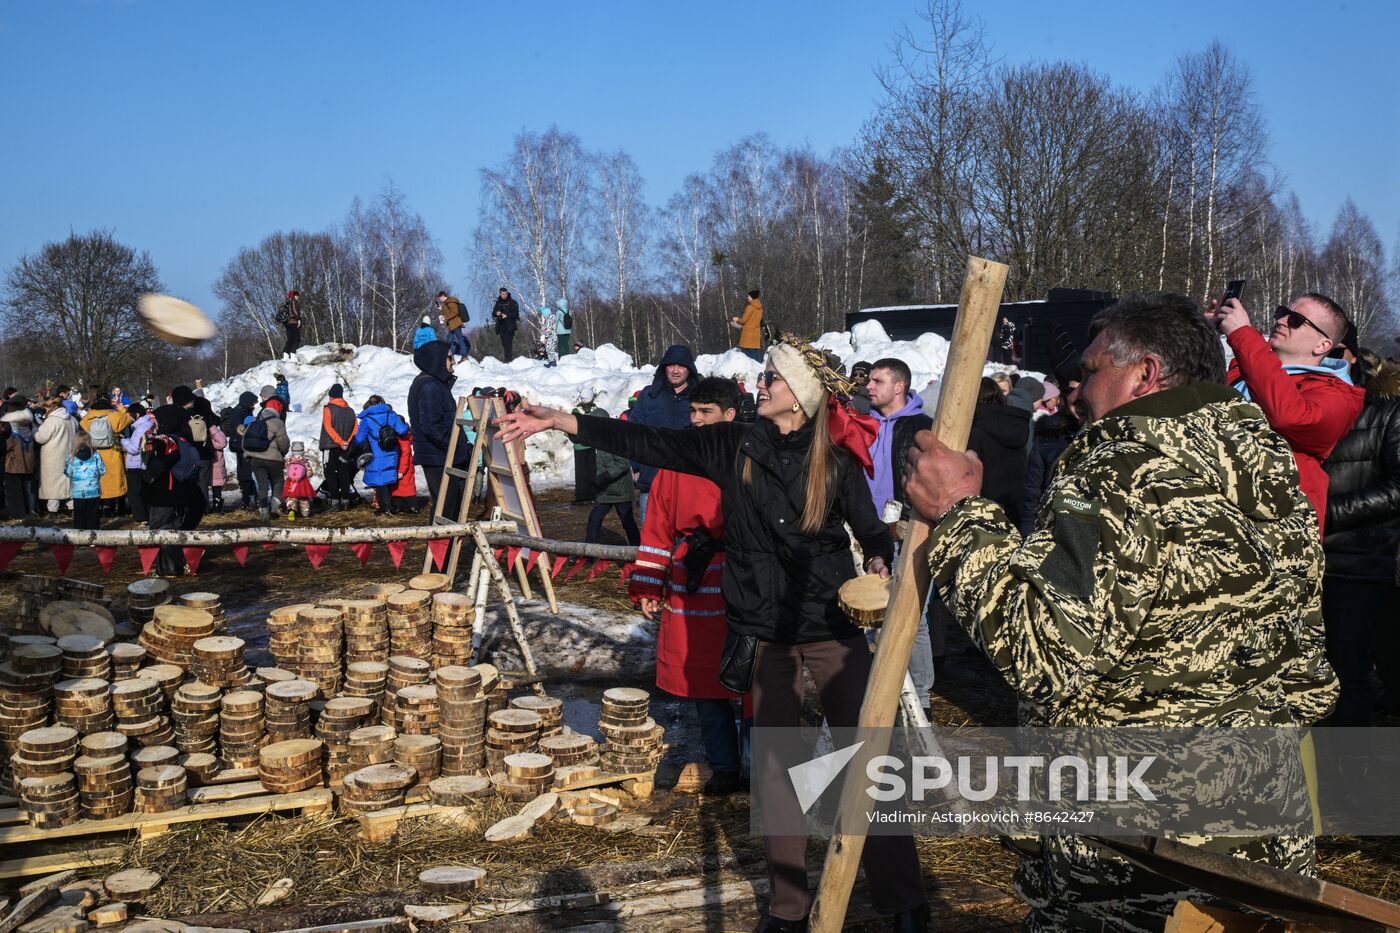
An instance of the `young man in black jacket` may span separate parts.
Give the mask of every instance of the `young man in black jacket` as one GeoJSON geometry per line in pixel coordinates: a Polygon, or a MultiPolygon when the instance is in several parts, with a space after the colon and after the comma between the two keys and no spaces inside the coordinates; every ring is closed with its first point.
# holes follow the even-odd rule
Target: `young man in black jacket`
{"type": "Polygon", "coordinates": [[[499,288],[498,298],[493,306],[492,315],[496,332],[502,341],[504,361],[508,363],[514,359],[513,343],[519,322],[520,313],[518,304],[506,288],[499,288]]]}

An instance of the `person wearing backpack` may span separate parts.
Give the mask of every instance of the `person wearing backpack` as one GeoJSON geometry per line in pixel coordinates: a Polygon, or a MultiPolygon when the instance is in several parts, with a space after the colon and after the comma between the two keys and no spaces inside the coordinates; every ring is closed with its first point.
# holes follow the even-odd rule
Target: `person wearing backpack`
{"type": "Polygon", "coordinates": [[[293,521],[298,511],[303,518],[311,515],[311,503],[316,494],[311,479],[314,473],[314,465],[305,450],[303,442],[298,441],[291,444],[290,453],[284,462],[285,475],[282,496],[288,519],[293,521]]]}
{"type": "MultiPolygon", "coordinates": [[[[199,497],[198,476],[202,464],[197,451],[189,441],[188,411],[174,404],[159,406],[153,413],[157,426],[146,433],[143,447],[144,483],[142,497],[147,510],[147,528],[153,531],[180,530],[185,523],[187,513],[199,497]]],[[[160,548],[155,570],[162,576],[180,576],[184,571],[186,563],[181,547],[171,545],[160,548]]]]}
{"type": "Polygon", "coordinates": [[[155,417],[140,403],[134,403],[127,409],[134,419],[128,436],[121,438],[120,442],[124,455],[124,464],[127,475],[128,489],[128,505],[135,520],[144,524],[149,518],[144,500],[145,466],[142,455],[146,437],[155,427],[155,417]]]}
{"type": "Polygon", "coordinates": [[[412,349],[416,351],[422,345],[437,339],[437,334],[429,315],[424,315],[414,333],[413,338],[412,349]]]}
{"type": "Polygon", "coordinates": [[[466,334],[469,315],[459,299],[448,295],[445,291],[440,291],[436,297],[436,302],[439,309],[440,317],[447,331],[449,345],[453,354],[459,362],[467,357],[470,351],[470,342],[466,334]]]}
{"type": "Polygon", "coordinates": [[[355,459],[351,449],[358,425],[356,415],[344,398],[344,387],[338,383],[332,385],[327,393],[327,400],[322,412],[322,423],[318,445],[323,457],[325,473],[321,488],[334,511],[344,511],[353,490],[355,459]]]}
{"type": "Polygon", "coordinates": [[[243,439],[244,456],[249,458],[257,489],[259,512],[264,522],[270,521],[284,480],[284,459],[290,448],[290,442],[282,419],[279,414],[280,404],[273,404],[276,400],[276,392],[272,386],[263,386],[262,394],[264,407],[245,428],[243,439]]]}
{"type": "Polygon", "coordinates": [[[105,462],[90,445],[90,438],[80,432],[75,436],[74,449],[65,466],[65,474],[69,477],[73,508],[73,528],[83,530],[99,530],[101,522],[101,479],[105,472],[105,462]]]}
{"type": "Polygon", "coordinates": [[[252,477],[250,461],[245,459],[242,441],[242,429],[248,419],[254,415],[258,402],[258,396],[250,391],[245,391],[240,394],[237,405],[224,409],[221,415],[221,427],[229,442],[229,448],[234,452],[236,460],[236,475],[239,486],[241,500],[240,507],[246,510],[251,510],[256,507],[256,486],[252,477]]]}
{"type": "Polygon", "coordinates": [[[129,413],[115,408],[111,401],[104,397],[93,398],[90,409],[79,422],[79,428],[88,435],[92,447],[102,459],[105,471],[101,479],[102,495],[102,510],[115,516],[125,512],[128,483],[125,467],[125,455],[120,443],[121,435],[134,423],[129,413]]]}
{"type": "Polygon", "coordinates": [[[17,394],[7,402],[4,413],[0,420],[7,429],[4,450],[4,496],[7,516],[12,519],[24,519],[31,510],[29,502],[28,486],[37,469],[38,461],[38,449],[34,440],[35,434],[34,419],[26,400],[17,394]]]}
{"type": "Polygon", "coordinates": [[[378,395],[371,395],[360,413],[359,426],[355,436],[356,447],[371,453],[371,459],[364,472],[364,484],[375,491],[373,507],[376,514],[386,514],[391,508],[393,491],[399,481],[398,469],[400,439],[410,433],[410,426],[378,395]]]}
{"type": "Polygon", "coordinates": [[[556,364],[558,358],[570,354],[572,350],[573,319],[568,307],[567,299],[560,297],[557,302],[555,317],[556,350],[555,359],[556,364]]]}

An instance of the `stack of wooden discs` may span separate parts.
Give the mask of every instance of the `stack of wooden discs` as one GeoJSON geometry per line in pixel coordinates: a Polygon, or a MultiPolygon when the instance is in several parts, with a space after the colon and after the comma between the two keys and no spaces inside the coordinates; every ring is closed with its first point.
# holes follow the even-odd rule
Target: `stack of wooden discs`
{"type": "Polygon", "coordinates": [[[146,647],[151,656],[162,663],[175,664],[183,669],[188,668],[195,642],[214,634],[214,617],[206,611],[177,605],[167,604],[155,608],[151,621],[142,630],[139,638],[140,644],[146,647]]]}
{"type": "Polygon", "coordinates": [[[13,751],[14,744],[22,733],[47,724],[52,708],[52,679],[47,675],[37,676],[18,672],[11,663],[0,664],[0,742],[4,743],[6,753],[13,751]]]}
{"type": "Polygon", "coordinates": [[[417,783],[426,784],[439,776],[442,746],[440,739],[431,735],[410,734],[398,736],[395,741],[394,761],[417,772],[417,783]]]}
{"type": "Polygon", "coordinates": [[[402,688],[397,692],[395,702],[394,725],[399,733],[411,735],[432,735],[437,733],[440,725],[440,712],[436,687],[429,684],[421,684],[402,688]]]}
{"type": "Polygon", "coordinates": [[[214,754],[218,749],[217,739],[220,727],[221,689],[206,683],[192,682],[180,686],[171,702],[171,714],[175,735],[175,746],[184,752],[214,754]]]}
{"type": "Polygon", "coordinates": [[[617,819],[619,812],[615,805],[606,803],[600,800],[590,799],[576,801],[571,810],[571,819],[577,824],[591,826],[604,826],[613,822],[617,819]]]}
{"type": "Polygon", "coordinates": [[[539,736],[540,719],[537,714],[525,710],[507,709],[488,714],[489,727],[485,735],[485,752],[488,771],[501,774],[505,769],[505,758],[511,754],[535,751],[539,736]]]}
{"type": "Polygon", "coordinates": [[[44,576],[26,574],[21,576],[18,582],[18,599],[16,607],[9,619],[8,627],[13,634],[43,634],[43,629],[39,622],[39,612],[56,591],[53,587],[53,579],[44,576]]]}
{"type": "Polygon", "coordinates": [[[564,731],[563,720],[563,705],[559,699],[534,695],[525,695],[510,700],[510,707],[535,712],[540,718],[541,725],[540,732],[541,738],[558,735],[564,731]]]}
{"type": "Polygon", "coordinates": [[[148,655],[146,649],[139,644],[119,642],[106,647],[111,661],[111,681],[119,681],[129,679],[138,675],[138,672],[148,655]]]}
{"type": "Polygon", "coordinates": [[[103,639],[90,635],[75,634],[65,636],[57,640],[56,645],[62,653],[62,676],[66,679],[98,678],[104,680],[112,679],[112,661],[103,639]]]}
{"type": "Polygon", "coordinates": [[[260,667],[255,670],[255,680],[249,684],[249,689],[262,690],[268,685],[275,683],[298,679],[296,673],[277,667],[260,667]]]}
{"type": "Polygon", "coordinates": [[[396,698],[398,691],[406,687],[428,683],[432,666],[426,661],[411,656],[395,655],[389,658],[381,705],[381,722],[386,725],[395,726],[396,698]]]}
{"type": "Polygon", "coordinates": [[[141,769],[136,772],[136,790],[133,810],[139,813],[161,813],[171,811],[187,805],[188,778],[185,769],[177,765],[168,764],[141,769]]]}
{"type": "Polygon", "coordinates": [[[580,765],[596,765],[599,761],[597,744],[592,737],[584,734],[568,732],[542,738],[538,742],[538,752],[548,755],[552,760],[556,769],[580,765]]]}
{"type": "Polygon", "coordinates": [[[388,623],[388,609],[386,603],[373,599],[345,599],[332,601],[342,610],[344,618],[345,663],[369,662],[386,663],[390,653],[390,639],[388,623]]]}
{"type": "Polygon", "coordinates": [[[465,806],[473,800],[491,796],[495,793],[493,783],[488,777],[480,775],[458,775],[441,777],[432,781],[428,787],[434,804],[445,806],[465,806]]]}
{"type": "Polygon", "coordinates": [[[129,812],[133,804],[134,786],[131,767],[125,755],[128,740],[119,733],[107,732],[86,736],[82,741],[82,754],[74,761],[73,770],[77,778],[81,813],[83,819],[102,820],[129,812]]]}
{"type": "Polygon", "coordinates": [[[210,613],[213,619],[216,634],[222,634],[226,629],[226,620],[221,605],[221,599],[217,594],[206,592],[192,592],[177,596],[178,604],[190,608],[201,609],[210,613]]]}
{"type": "Polygon", "coordinates": [[[390,595],[387,600],[391,655],[412,657],[427,661],[432,661],[432,642],[431,593],[410,589],[390,595]]]}
{"type": "Polygon", "coordinates": [[[371,715],[378,715],[382,704],[387,682],[389,668],[387,662],[356,661],[347,664],[344,683],[341,691],[344,696],[369,699],[375,707],[371,715]]]}
{"type": "Polygon", "coordinates": [[[298,646],[296,669],[300,677],[317,685],[322,695],[329,698],[339,693],[342,665],[343,641],[343,619],[341,609],[312,607],[298,612],[297,623],[298,646]]]}
{"type": "Polygon", "coordinates": [[[26,643],[12,644],[7,664],[19,675],[36,680],[46,680],[50,685],[61,677],[63,664],[63,652],[55,643],[26,643]]]}
{"type": "Polygon", "coordinates": [[[606,740],[601,757],[601,765],[605,770],[615,773],[635,773],[654,770],[663,754],[662,741],[664,731],[649,715],[650,696],[647,691],[636,688],[612,688],[603,693],[600,728],[606,740]]]}
{"type": "Polygon", "coordinates": [[[116,721],[115,730],[130,738],[136,739],[140,744],[165,744],[166,740],[173,741],[173,727],[165,715],[166,699],[158,683],[146,676],[140,676],[112,684],[110,692],[112,706],[116,721]]]}
{"type": "Polygon", "coordinates": [[[236,691],[222,695],[220,702],[219,725],[219,745],[222,759],[228,768],[244,768],[256,765],[258,749],[265,743],[265,718],[263,694],[253,691],[236,691]]]}
{"type": "Polygon", "coordinates": [[[245,642],[240,638],[228,636],[211,636],[195,642],[188,672],[201,683],[220,688],[237,688],[247,685],[253,678],[244,658],[245,642]]]}
{"type": "Polygon", "coordinates": [[[291,739],[311,738],[311,714],[310,703],[317,697],[319,690],[315,683],[301,679],[270,684],[264,692],[265,700],[265,726],[270,741],[275,742],[291,739]]]}
{"type": "Polygon", "coordinates": [[[79,749],[79,735],[76,730],[65,726],[33,728],[19,736],[15,752],[10,756],[10,764],[16,779],[49,775],[70,771],[79,749]]]}
{"type": "Polygon", "coordinates": [[[471,658],[472,631],[475,615],[472,600],[464,594],[445,592],[438,592],[432,598],[433,640],[433,667],[438,668],[449,665],[467,665],[471,658]]]}
{"type": "Polygon", "coordinates": [[[438,734],[442,744],[441,771],[447,775],[471,774],[482,767],[485,733],[486,698],[481,694],[481,675],[473,668],[451,665],[437,669],[435,676],[439,707],[440,723],[438,734]]]}
{"type": "Polygon", "coordinates": [[[206,753],[183,753],[177,758],[175,763],[186,769],[188,779],[193,783],[207,784],[216,777],[220,769],[218,759],[214,754],[206,753]]]}
{"type": "Polygon", "coordinates": [[[452,583],[450,577],[444,573],[425,573],[412,577],[407,585],[410,590],[419,590],[433,595],[447,591],[452,583]]]}
{"type": "Polygon", "coordinates": [[[327,701],[316,721],[315,736],[323,742],[326,750],[325,763],[326,775],[332,787],[338,786],[344,775],[355,769],[351,756],[350,736],[367,721],[373,709],[373,703],[369,698],[349,697],[343,696],[327,701]]]}
{"type": "Polygon", "coordinates": [[[147,767],[156,767],[171,764],[177,764],[180,753],[177,748],[169,746],[151,746],[135,749],[129,756],[133,768],[138,771],[147,767]]]}
{"type": "Polygon", "coordinates": [[[487,714],[507,708],[508,704],[507,684],[493,665],[487,664],[479,664],[474,667],[479,673],[482,679],[482,693],[487,699],[487,714]]]}
{"type": "Polygon", "coordinates": [[[370,725],[361,727],[351,732],[348,740],[350,761],[355,770],[377,764],[393,761],[396,743],[396,734],[392,728],[381,725],[370,725]]]}
{"type": "Polygon", "coordinates": [[[77,778],[73,773],[65,771],[25,778],[18,781],[18,808],[31,825],[40,828],[55,828],[71,824],[79,818],[80,808],[77,778]]]}
{"type": "Polygon", "coordinates": [[[61,594],[70,598],[88,600],[102,604],[110,609],[110,601],[104,598],[105,586],[99,583],[85,581],[67,577],[56,579],[55,584],[61,594]]]}
{"type": "Polygon", "coordinates": [[[269,635],[268,649],[274,660],[276,667],[295,673],[298,671],[298,645],[297,620],[300,613],[304,610],[314,608],[313,604],[299,603],[274,609],[269,612],[266,619],[266,624],[269,635]]]}
{"type": "Polygon", "coordinates": [[[170,586],[168,581],[157,578],[148,578],[135,581],[127,587],[127,616],[131,623],[139,629],[150,623],[155,609],[171,601],[170,586]]]}
{"type": "Polygon", "coordinates": [[[406,585],[398,583],[379,583],[366,586],[363,592],[364,598],[373,599],[382,603],[387,602],[389,596],[402,592],[408,588],[406,585]]]}
{"type": "Polygon", "coordinates": [[[259,780],[265,788],[274,793],[292,793],[320,786],[323,782],[323,763],[324,747],[322,741],[315,739],[293,739],[274,743],[263,747],[259,752],[259,780]]]}
{"type": "Polygon", "coordinates": [[[372,812],[403,805],[406,791],[415,782],[416,774],[413,770],[394,762],[367,766],[345,776],[340,801],[342,808],[349,816],[372,812]]]}
{"type": "Polygon", "coordinates": [[[151,665],[141,669],[138,675],[156,682],[167,699],[172,699],[185,678],[185,671],[180,665],[164,663],[151,665]]]}
{"type": "Polygon", "coordinates": [[[494,775],[492,779],[498,795],[515,800],[531,800],[548,790],[553,783],[555,774],[553,761],[548,755],[532,752],[509,754],[503,760],[505,773],[494,775]]]}
{"type": "Polygon", "coordinates": [[[109,683],[103,679],[90,677],[60,681],[54,686],[53,693],[55,715],[59,724],[70,727],[84,735],[112,730],[114,720],[109,683]]]}

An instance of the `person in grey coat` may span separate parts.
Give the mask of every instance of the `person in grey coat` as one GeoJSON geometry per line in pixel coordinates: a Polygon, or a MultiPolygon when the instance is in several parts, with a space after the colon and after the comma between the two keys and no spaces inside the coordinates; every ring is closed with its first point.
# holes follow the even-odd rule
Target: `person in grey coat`
{"type": "MultiPolygon", "coordinates": [[[[260,394],[264,406],[250,424],[244,426],[243,439],[244,455],[250,465],[257,488],[259,511],[263,521],[270,521],[273,512],[281,509],[280,494],[284,478],[284,460],[290,448],[290,441],[283,421],[275,405],[268,405],[269,400],[277,398],[274,386],[264,386],[260,394]],[[250,449],[249,438],[264,432],[268,440],[264,449],[250,449]]],[[[251,446],[261,447],[260,439],[251,446]]]]}

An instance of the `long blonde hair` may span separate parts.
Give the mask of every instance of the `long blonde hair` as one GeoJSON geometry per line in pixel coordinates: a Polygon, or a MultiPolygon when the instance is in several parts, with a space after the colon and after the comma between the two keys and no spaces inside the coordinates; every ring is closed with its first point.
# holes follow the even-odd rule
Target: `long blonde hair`
{"type": "MultiPolygon", "coordinates": [[[[817,412],[810,420],[813,432],[804,465],[806,477],[805,504],[799,526],[801,533],[815,536],[824,526],[834,498],[838,479],[837,460],[831,439],[828,412],[828,395],[823,393],[817,412]]],[[[742,471],[742,480],[746,486],[752,483],[752,459],[745,456],[742,471]]]]}

